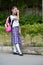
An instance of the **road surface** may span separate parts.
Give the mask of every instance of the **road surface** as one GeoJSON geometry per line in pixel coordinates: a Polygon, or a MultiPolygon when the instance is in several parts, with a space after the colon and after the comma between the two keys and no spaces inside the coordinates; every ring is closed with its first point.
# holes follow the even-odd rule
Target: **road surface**
{"type": "Polygon", "coordinates": [[[0,53],[0,65],[43,65],[43,56],[39,56],[41,55],[37,56],[39,55],[24,55],[23,57],[16,55],[5,53],[0,53]]]}

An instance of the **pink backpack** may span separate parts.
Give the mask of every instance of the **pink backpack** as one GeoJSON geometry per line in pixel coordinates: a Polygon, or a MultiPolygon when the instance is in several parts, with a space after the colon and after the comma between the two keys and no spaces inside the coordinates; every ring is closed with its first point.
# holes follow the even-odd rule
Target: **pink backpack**
{"type": "Polygon", "coordinates": [[[9,23],[10,21],[9,22],[10,17],[8,16],[6,20],[5,27],[5,31],[7,32],[11,32],[12,29],[10,24],[9,23]],[[9,25],[8,25],[8,24],[9,24],[9,25]]]}

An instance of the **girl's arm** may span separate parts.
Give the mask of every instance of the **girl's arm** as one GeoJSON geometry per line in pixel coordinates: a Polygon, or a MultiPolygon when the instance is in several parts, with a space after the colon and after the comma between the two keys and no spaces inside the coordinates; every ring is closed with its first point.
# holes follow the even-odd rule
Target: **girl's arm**
{"type": "Polygon", "coordinates": [[[19,32],[21,35],[21,29],[19,24],[19,32]]]}
{"type": "MultiPolygon", "coordinates": [[[[19,10],[17,10],[17,18],[19,21],[19,10]]],[[[19,24],[19,32],[21,35],[21,29],[19,24]]]]}

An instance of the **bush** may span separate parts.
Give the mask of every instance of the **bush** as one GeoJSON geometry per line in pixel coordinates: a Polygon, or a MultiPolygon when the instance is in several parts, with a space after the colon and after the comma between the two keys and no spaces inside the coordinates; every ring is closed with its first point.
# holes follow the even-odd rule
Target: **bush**
{"type": "Polygon", "coordinates": [[[43,44],[42,43],[38,43],[37,45],[36,43],[36,47],[43,47],[43,44]]]}
{"type": "Polygon", "coordinates": [[[37,14],[38,15],[32,14],[26,14],[21,16],[20,17],[20,24],[23,25],[30,24],[31,25],[35,23],[42,23],[42,16],[41,16],[37,14]]]}
{"type": "Polygon", "coordinates": [[[6,19],[8,15],[7,14],[2,12],[1,14],[0,12],[0,25],[2,25],[2,27],[5,23],[6,19]]]}
{"type": "Polygon", "coordinates": [[[34,25],[26,24],[28,25],[21,26],[22,34],[23,35],[30,34],[32,36],[39,34],[43,35],[43,24],[32,24],[34,25]]]}
{"type": "Polygon", "coordinates": [[[4,26],[0,26],[0,35],[9,35],[11,33],[6,33],[4,26]]]}
{"type": "MultiPolygon", "coordinates": [[[[28,24],[26,25],[22,25],[21,27],[22,35],[25,36],[27,34],[34,35],[32,36],[39,34],[43,35],[43,24],[34,24],[32,25],[28,24]]],[[[3,32],[1,33],[5,32],[4,27],[2,26],[0,26],[0,33],[3,32]]]]}
{"type": "Polygon", "coordinates": [[[3,33],[5,31],[3,26],[0,26],[0,33],[3,33]]]}

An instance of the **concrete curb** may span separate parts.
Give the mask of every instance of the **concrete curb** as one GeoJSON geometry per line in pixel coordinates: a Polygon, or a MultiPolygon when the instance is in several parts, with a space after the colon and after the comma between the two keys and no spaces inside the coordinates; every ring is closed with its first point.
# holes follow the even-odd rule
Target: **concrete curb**
{"type": "MultiPolygon", "coordinates": [[[[23,47],[22,50],[24,54],[28,54],[39,55],[43,55],[43,47],[23,47]]],[[[0,53],[11,53],[12,51],[12,46],[0,46],[0,53]]]]}

